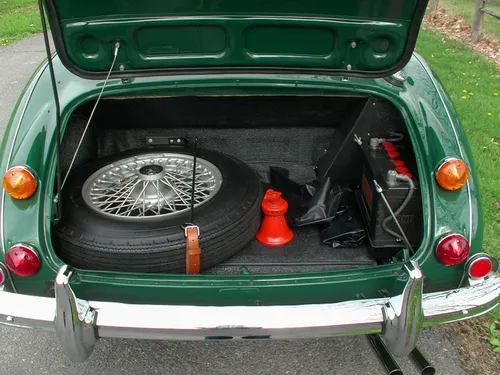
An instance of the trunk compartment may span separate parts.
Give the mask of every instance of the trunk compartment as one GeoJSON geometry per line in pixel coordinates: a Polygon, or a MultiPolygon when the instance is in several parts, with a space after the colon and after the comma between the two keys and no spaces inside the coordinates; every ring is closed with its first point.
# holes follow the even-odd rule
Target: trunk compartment
{"type": "MultiPolygon", "coordinates": [[[[264,186],[269,183],[269,167],[286,168],[295,182],[304,183],[319,177],[329,176],[333,182],[358,192],[356,210],[364,219],[364,224],[369,235],[361,246],[334,248],[321,243],[319,226],[294,228],[294,241],[281,247],[268,247],[254,240],[245,246],[239,253],[204,272],[208,274],[238,274],[245,273],[270,274],[321,271],[366,267],[402,260],[399,251],[404,247],[381,228],[381,221],[390,214],[374,196],[371,180],[376,179],[389,195],[392,188],[385,183],[385,174],[379,172],[393,167],[392,161],[379,149],[376,154],[367,146],[373,137],[384,138],[393,132],[404,135],[398,146],[415,183],[417,192],[408,206],[398,217],[405,229],[411,232],[411,242],[415,251],[421,240],[422,226],[421,202],[418,192],[418,175],[413,150],[402,116],[390,102],[372,97],[284,96],[188,96],[184,97],[104,98],[99,104],[71,171],[76,174],[80,165],[124,151],[168,144],[172,139],[197,138],[197,147],[221,152],[238,158],[257,172],[264,186]],[[364,150],[354,141],[355,135],[362,138],[364,150]]],[[[61,160],[63,171],[67,170],[94,102],[81,105],[73,114],[66,128],[61,149],[61,160]]],[[[399,186],[390,203],[395,211],[406,197],[407,186],[399,186]]],[[[392,222],[389,228],[397,230],[392,222]]],[[[55,251],[64,253],[64,247],[55,251]]]]}

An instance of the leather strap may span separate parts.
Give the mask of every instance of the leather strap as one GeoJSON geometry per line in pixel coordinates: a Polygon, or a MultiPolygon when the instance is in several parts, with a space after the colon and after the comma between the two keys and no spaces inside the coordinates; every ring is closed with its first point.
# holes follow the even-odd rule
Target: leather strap
{"type": "Polygon", "coordinates": [[[195,226],[186,228],[185,232],[186,236],[186,274],[200,274],[200,259],[201,249],[199,245],[198,233],[199,229],[195,226]]]}

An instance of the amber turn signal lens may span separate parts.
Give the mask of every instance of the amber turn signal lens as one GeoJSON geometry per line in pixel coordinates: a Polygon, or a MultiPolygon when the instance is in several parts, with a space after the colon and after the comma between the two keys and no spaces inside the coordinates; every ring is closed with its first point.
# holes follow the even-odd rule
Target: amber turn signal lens
{"type": "Polygon", "coordinates": [[[460,189],[466,182],[468,178],[469,173],[467,165],[461,160],[457,159],[450,159],[443,162],[438,169],[436,175],[436,179],[439,185],[444,189],[452,191],[460,189]]]}
{"type": "Polygon", "coordinates": [[[37,188],[37,182],[35,177],[27,168],[23,167],[12,167],[7,171],[3,177],[3,186],[5,190],[12,198],[17,199],[26,199],[32,196],[35,192],[37,188]]]}

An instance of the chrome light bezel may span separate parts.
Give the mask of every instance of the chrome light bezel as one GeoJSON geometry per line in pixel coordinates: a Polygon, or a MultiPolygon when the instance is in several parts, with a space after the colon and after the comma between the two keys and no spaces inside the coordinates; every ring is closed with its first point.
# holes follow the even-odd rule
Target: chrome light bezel
{"type": "Polygon", "coordinates": [[[9,277],[8,269],[7,268],[4,264],[0,262],[0,287],[5,285],[9,277]]]}
{"type": "Polygon", "coordinates": [[[465,275],[471,280],[482,280],[490,275],[495,273],[498,271],[499,265],[498,261],[494,258],[485,253],[477,253],[479,254],[475,254],[468,259],[465,265],[464,270],[465,275]],[[490,272],[486,275],[482,277],[474,277],[470,274],[470,270],[474,264],[478,261],[482,260],[486,259],[490,261],[492,266],[490,272]]]}

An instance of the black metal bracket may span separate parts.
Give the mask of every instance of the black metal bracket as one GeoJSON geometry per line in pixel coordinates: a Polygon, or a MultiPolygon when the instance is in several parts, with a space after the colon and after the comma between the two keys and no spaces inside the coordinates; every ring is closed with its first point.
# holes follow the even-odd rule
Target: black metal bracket
{"type": "Polygon", "coordinates": [[[317,178],[322,180],[327,176],[331,176],[336,183],[342,184],[353,180],[353,176],[357,175],[361,175],[361,169],[357,170],[352,166],[362,164],[354,161],[361,158],[357,145],[354,141],[356,133],[361,134],[367,133],[371,128],[376,108],[377,100],[373,98],[369,98],[362,106],[361,111],[353,111],[349,117],[342,125],[339,136],[335,137],[322,157],[319,161],[317,167],[317,178]]]}
{"type": "Polygon", "coordinates": [[[166,135],[148,134],[146,137],[146,142],[148,146],[186,146],[190,143],[186,136],[174,135],[166,135]]]}

